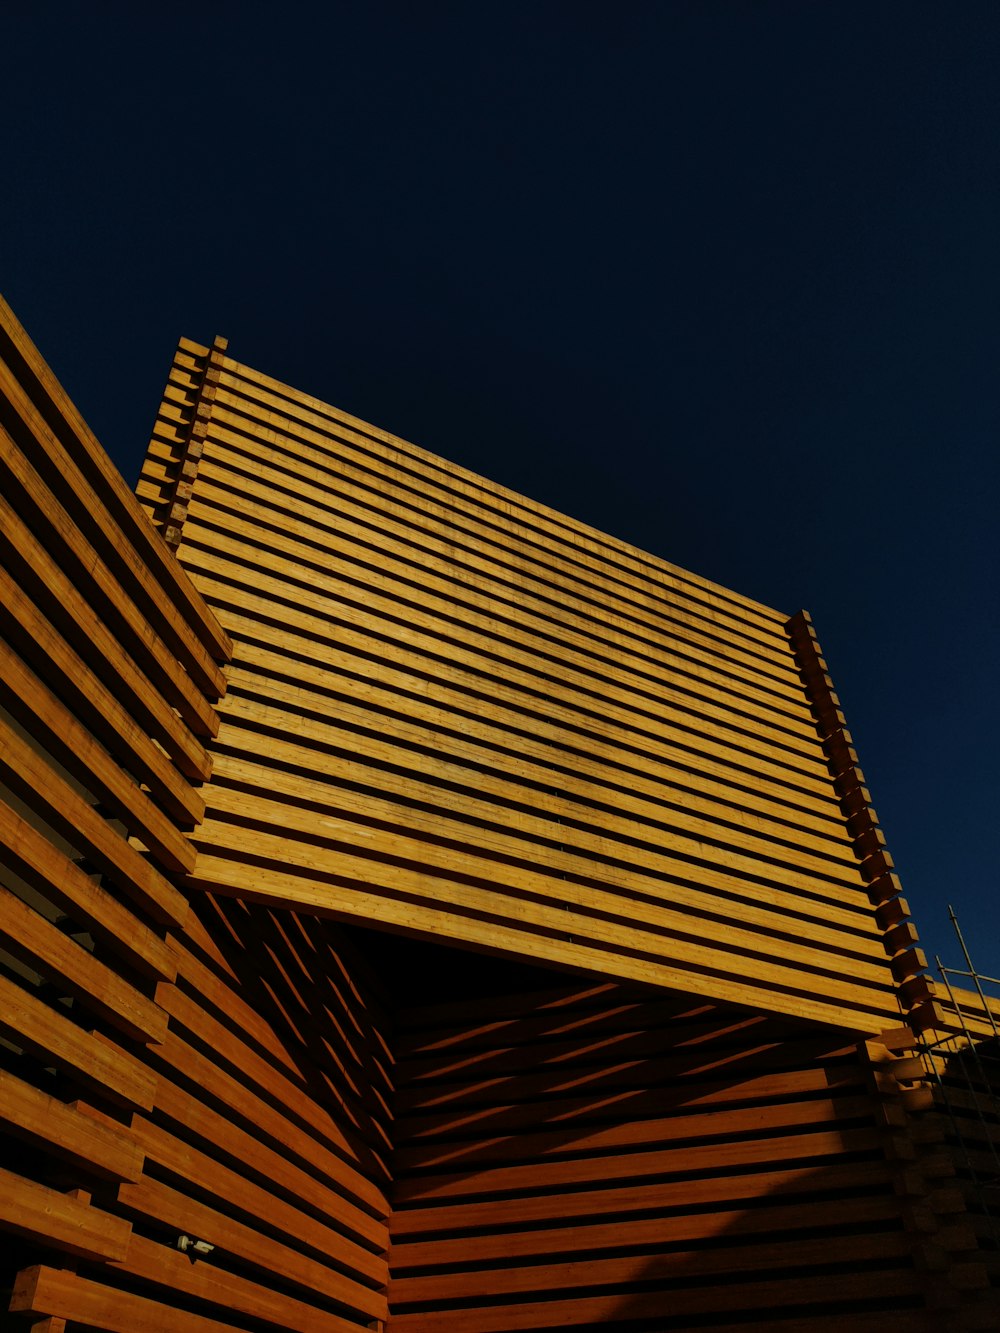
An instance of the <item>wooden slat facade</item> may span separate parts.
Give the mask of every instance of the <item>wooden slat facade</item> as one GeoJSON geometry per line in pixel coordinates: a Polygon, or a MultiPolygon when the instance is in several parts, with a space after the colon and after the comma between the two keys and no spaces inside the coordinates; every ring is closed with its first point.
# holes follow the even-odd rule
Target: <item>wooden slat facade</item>
{"type": "Polygon", "coordinates": [[[766,1328],[871,1328],[890,1311],[893,1330],[938,1329],[907,1227],[921,1211],[926,1229],[933,1225],[925,1184],[916,1171],[903,1174],[893,1159],[892,1133],[866,1052],[826,1030],[692,1000],[680,1001],[621,984],[576,984],[462,1009],[445,1006],[410,1013],[398,1041],[397,1142],[390,1297],[394,1331],[480,1333],[518,1328],[731,1329],[742,1319],[766,1328]]]}
{"type": "Polygon", "coordinates": [[[0,306],[0,1122],[0,1273],[14,1326],[34,1333],[505,1330],[588,1327],[799,1332],[996,1329],[995,1271],[913,1035],[942,1018],[808,616],[789,619],[490,484],[236,363],[225,347],[181,343],[135,499],[5,306],[0,306]],[[179,1250],[181,1235],[213,1248],[179,1250]]]}
{"type": "Polygon", "coordinates": [[[7,307],[0,305],[0,1121],[0,1278],[20,1329],[294,1329],[335,1333],[378,1326],[386,1317],[390,1065],[380,1024],[324,923],[198,894],[192,908],[184,878],[196,865],[192,830],[205,813],[199,784],[208,777],[231,640],[74,410],[7,307]],[[208,1260],[177,1252],[181,1233],[215,1246],[208,1260]]]}
{"type": "Polygon", "coordinates": [[[874,1033],[901,1020],[899,980],[910,980],[904,1010],[927,998],[919,982],[893,975],[876,906],[899,893],[835,707],[807,618],[792,620],[504,490],[243,366],[214,349],[181,342],[139,487],[141,499],[237,644],[198,844],[197,883],[206,890],[248,896],[565,966],[874,1033]]]}
{"type": "Polygon", "coordinates": [[[921,1071],[924,1086],[907,1094],[921,1109],[921,1134],[928,1139],[931,1135],[951,1168],[953,1187],[960,1192],[964,1206],[961,1222],[967,1256],[984,1266],[994,1287],[1000,1287],[1000,999],[987,993],[977,978],[972,989],[955,984],[954,976],[936,983],[934,989],[939,1026],[926,1032],[904,1052],[914,1072],[921,1071]]]}

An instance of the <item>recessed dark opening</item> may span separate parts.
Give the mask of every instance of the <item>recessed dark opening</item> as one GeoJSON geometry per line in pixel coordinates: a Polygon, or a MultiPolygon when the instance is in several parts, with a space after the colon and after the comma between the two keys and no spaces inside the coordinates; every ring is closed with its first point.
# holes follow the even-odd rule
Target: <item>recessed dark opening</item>
{"type": "Polygon", "coordinates": [[[460,1001],[554,989],[566,983],[567,973],[513,959],[446,944],[411,938],[390,932],[353,926],[341,926],[343,931],[371,966],[393,1007],[433,1004],[445,1001],[460,1001]]]}

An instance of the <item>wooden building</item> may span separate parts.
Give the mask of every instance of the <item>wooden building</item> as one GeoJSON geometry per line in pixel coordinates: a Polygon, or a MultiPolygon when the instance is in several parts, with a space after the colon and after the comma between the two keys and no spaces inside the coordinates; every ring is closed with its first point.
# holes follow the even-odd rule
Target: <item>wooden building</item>
{"type": "Polygon", "coordinates": [[[0,1005],[0,1218],[11,1329],[242,1333],[504,1333],[548,1329],[811,1333],[998,1328],[996,1256],[962,1172],[919,1037],[954,1022],[935,994],[809,618],[768,609],[486,481],[233,361],[224,345],[179,344],[136,495],[132,495],[6,306],[0,310],[0,1005]]]}

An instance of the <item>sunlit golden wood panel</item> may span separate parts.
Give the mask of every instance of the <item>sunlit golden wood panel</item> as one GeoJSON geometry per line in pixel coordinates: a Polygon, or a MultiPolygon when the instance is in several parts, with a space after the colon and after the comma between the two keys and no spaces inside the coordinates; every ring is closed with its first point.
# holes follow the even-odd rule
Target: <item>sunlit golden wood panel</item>
{"type": "Polygon", "coordinates": [[[233,361],[220,341],[211,350],[184,341],[177,352],[138,493],[236,643],[198,844],[198,886],[329,914],[628,980],[635,979],[865,1032],[878,1032],[927,999],[918,955],[893,970],[879,906],[889,898],[906,914],[808,624],[743,598],[467,472],[233,361]]]}
{"type": "Polygon", "coordinates": [[[385,1318],[391,1065],[379,1019],[324,924],[198,894],[192,911],[185,877],[196,865],[192,830],[206,812],[199,785],[209,774],[231,640],[85,426],[7,307],[0,304],[0,1129],[0,1288],[25,1327],[132,1329],[276,1328],[326,1331],[367,1329],[385,1318]],[[215,1260],[177,1250],[180,1235],[204,1240],[215,1260]]]}
{"type": "Polygon", "coordinates": [[[0,1233],[0,1287],[14,1322],[37,1333],[168,1330],[178,1333],[476,1333],[605,1326],[630,1333],[994,1329],[996,1253],[981,1189],[997,1132],[937,1031],[980,1061],[992,1055],[989,1007],[972,1007],[968,1034],[941,989],[933,990],[809,617],[780,615],[486,482],[231,361],[225,343],[180,345],[135,499],[8,310],[0,305],[0,1233]]]}

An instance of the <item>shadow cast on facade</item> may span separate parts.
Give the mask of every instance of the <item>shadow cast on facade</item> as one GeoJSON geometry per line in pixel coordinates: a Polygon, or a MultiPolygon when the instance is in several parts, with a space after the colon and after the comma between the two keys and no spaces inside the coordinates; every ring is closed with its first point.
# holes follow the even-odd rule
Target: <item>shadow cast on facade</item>
{"type": "Polygon", "coordinates": [[[987,1281],[986,1268],[950,1262],[978,1238],[940,1219],[966,1206],[933,1183],[955,1165],[932,1151],[911,1031],[887,1032],[903,1013],[920,1028],[933,1006],[923,960],[808,619],[761,606],[462,472],[226,357],[224,345],[179,344],[135,499],[8,309],[0,301],[0,907],[0,1120],[5,1125],[0,1200],[11,1317],[36,1333],[275,1333],[510,1333],[549,1328],[826,1330],[995,1327],[957,1295],[987,1281]]]}

